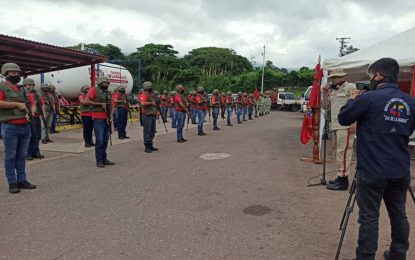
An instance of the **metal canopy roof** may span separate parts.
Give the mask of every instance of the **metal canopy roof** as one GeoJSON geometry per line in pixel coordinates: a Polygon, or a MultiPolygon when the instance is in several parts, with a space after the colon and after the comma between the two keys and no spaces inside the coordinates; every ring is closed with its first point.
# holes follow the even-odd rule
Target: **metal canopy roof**
{"type": "Polygon", "coordinates": [[[23,75],[30,75],[71,68],[100,63],[105,62],[106,57],[70,49],[32,41],[5,35],[0,34],[0,64],[11,62],[19,65],[23,75]]]}

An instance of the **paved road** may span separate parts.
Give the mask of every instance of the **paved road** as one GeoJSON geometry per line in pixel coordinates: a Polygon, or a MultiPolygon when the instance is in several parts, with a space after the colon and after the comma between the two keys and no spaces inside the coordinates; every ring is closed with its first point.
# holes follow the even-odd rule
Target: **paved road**
{"type": "MultiPolygon", "coordinates": [[[[38,161],[28,166],[30,180],[40,186],[36,191],[25,191],[17,195],[9,195],[4,181],[0,182],[0,259],[255,259],[333,259],[339,236],[338,226],[348,193],[327,191],[323,186],[307,188],[306,182],[308,178],[321,172],[321,166],[300,162],[299,158],[311,155],[310,147],[304,147],[298,142],[302,116],[298,113],[274,112],[269,116],[217,132],[208,131],[208,136],[196,137],[194,128],[184,135],[190,140],[185,144],[176,144],[174,134],[157,136],[156,145],[161,151],[145,155],[141,141],[134,141],[111,147],[109,153],[116,166],[99,169],[95,166],[93,151],[77,154],[63,154],[49,161],[38,161]],[[224,153],[228,158],[213,160],[204,160],[199,157],[208,153],[224,153]]],[[[357,235],[356,212],[351,219],[342,253],[345,259],[353,258],[357,235]]],[[[388,247],[389,235],[388,219],[382,211],[379,253],[388,247]]],[[[415,228],[415,207],[409,200],[408,212],[411,223],[415,228]]],[[[415,254],[412,248],[408,259],[415,259],[415,254]]],[[[129,135],[141,134],[139,129],[129,135]]],[[[414,242],[414,231],[410,240],[414,242]]]]}

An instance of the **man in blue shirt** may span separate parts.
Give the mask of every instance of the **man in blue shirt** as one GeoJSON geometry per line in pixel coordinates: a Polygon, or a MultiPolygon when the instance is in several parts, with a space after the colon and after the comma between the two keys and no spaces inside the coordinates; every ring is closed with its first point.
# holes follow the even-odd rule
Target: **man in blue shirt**
{"type": "Polygon", "coordinates": [[[408,249],[409,225],[405,209],[407,193],[410,183],[410,156],[408,148],[409,137],[415,129],[415,99],[400,90],[396,83],[399,71],[399,65],[393,58],[382,58],[371,65],[368,70],[370,79],[372,91],[362,93],[355,90],[351,98],[341,109],[337,119],[341,125],[349,125],[357,121],[357,179],[356,200],[359,207],[359,231],[358,246],[356,250],[357,259],[374,259],[377,250],[379,217],[379,211],[382,198],[389,214],[392,232],[390,249],[384,252],[385,259],[406,259],[406,253],[408,249]]]}

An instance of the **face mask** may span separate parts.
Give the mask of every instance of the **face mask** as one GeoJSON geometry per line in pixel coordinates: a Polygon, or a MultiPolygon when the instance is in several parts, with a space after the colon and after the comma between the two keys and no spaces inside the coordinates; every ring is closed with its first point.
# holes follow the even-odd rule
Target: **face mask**
{"type": "Polygon", "coordinates": [[[108,89],[108,85],[106,85],[102,84],[101,86],[100,84],[100,88],[103,90],[107,90],[108,89]]]}
{"type": "Polygon", "coordinates": [[[14,75],[16,76],[7,76],[6,79],[11,82],[11,83],[16,84],[20,82],[20,76],[18,75],[14,75]]]}
{"type": "Polygon", "coordinates": [[[380,84],[389,81],[385,78],[384,78],[380,80],[375,80],[374,77],[375,79],[375,75],[371,80],[370,78],[370,84],[369,86],[370,90],[376,90],[378,85],[380,84]]]}
{"type": "Polygon", "coordinates": [[[153,92],[153,90],[154,89],[150,88],[146,91],[151,92],[153,92]]]}
{"type": "Polygon", "coordinates": [[[125,92],[125,90],[124,91],[123,89],[118,91],[122,94],[126,93],[125,92]]]}

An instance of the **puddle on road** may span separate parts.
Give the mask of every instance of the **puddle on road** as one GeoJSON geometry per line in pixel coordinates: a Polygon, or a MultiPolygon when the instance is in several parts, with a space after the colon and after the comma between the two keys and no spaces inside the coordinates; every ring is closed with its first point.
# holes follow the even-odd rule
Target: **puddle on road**
{"type": "Polygon", "coordinates": [[[272,211],[273,210],[265,206],[259,205],[251,205],[244,209],[243,208],[243,213],[248,215],[261,216],[268,214],[270,214],[272,211]]]}
{"type": "Polygon", "coordinates": [[[215,160],[224,159],[230,157],[230,154],[226,153],[204,153],[206,154],[202,154],[199,158],[205,160],[215,160]]]}

